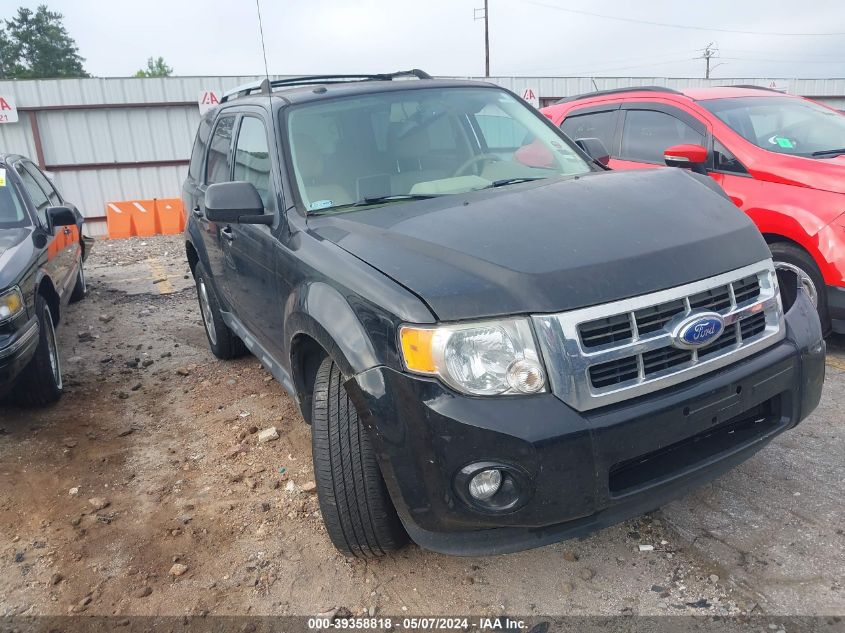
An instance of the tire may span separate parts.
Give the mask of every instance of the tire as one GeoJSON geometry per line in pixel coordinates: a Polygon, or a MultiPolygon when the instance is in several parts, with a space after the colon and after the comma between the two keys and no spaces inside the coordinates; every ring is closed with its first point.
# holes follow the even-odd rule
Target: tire
{"type": "Polygon", "coordinates": [[[45,298],[39,294],[36,298],[36,311],[39,327],[39,341],[34,356],[21,375],[14,391],[16,399],[23,404],[42,406],[56,402],[61,398],[63,388],[60,359],[56,340],[54,319],[45,298]]]}
{"type": "Polygon", "coordinates": [[[70,297],[70,302],[73,303],[80,301],[86,296],[87,290],[87,285],[84,272],[84,266],[82,260],[80,263],[76,281],[70,297]]]}
{"type": "Polygon", "coordinates": [[[235,335],[223,320],[218,301],[213,288],[208,281],[208,276],[201,263],[197,263],[195,271],[195,279],[200,310],[207,337],[212,353],[221,360],[229,360],[246,354],[246,349],[241,339],[235,335]]]}
{"type": "Polygon", "coordinates": [[[786,309],[794,303],[797,294],[796,285],[800,279],[808,294],[816,306],[822,326],[822,331],[826,337],[831,331],[831,322],[828,310],[826,289],[823,278],[816,264],[810,255],[805,250],[788,243],[776,242],[769,245],[777,272],[782,298],[786,309]]]}
{"type": "Polygon", "coordinates": [[[368,433],[361,427],[356,410],[343,385],[344,379],[338,367],[328,356],[318,368],[314,389],[312,417],[312,454],[320,507],[329,537],[336,548],[345,554],[361,558],[377,558],[400,548],[409,541],[386,489],[368,433]]]}

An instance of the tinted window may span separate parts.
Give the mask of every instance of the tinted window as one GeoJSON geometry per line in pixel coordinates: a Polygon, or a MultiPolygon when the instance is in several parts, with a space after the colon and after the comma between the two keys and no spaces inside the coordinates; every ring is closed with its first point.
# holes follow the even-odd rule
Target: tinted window
{"type": "Polygon", "coordinates": [[[261,196],[266,210],[269,206],[271,201],[270,190],[270,165],[269,150],[265,126],[262,120],[254,117],[246,117],[242,119],[236,145],[234,171],[234,180],[251,182],[256,188],[261,196]]]}
{"type": "Polygon", "coordinates": [[[61,199],[51,181],[32,163],[22,163],[25,169],[29,172],[40,187],[47,195],[50,201],[51,205],[61,205],[61,199]]]}
{"type": "MultiPolygon", "coordinates": [[[[12,228],[25,226],[29,224],[27,214],[20,200],[17,192],[10,181],[5,174],[0,174],[5,184],[0,187],[0,228],[12,228]]],[[[5,172],[4,168],[0,166],[0,172],[5,172]]]]}
{"type": "Polygon", "coordinates": [[[605,111],[586,114],[570,116],[562,123],[561,128],[564,133],[574,140],[585,138],[597,138],[602,141],[607,150],[613,153],[614,139],[617,111],[605,111]]]}
{"type": "Polygon", "coordinates": [[[206,169],[206,183],[210,184],[229,181],[231,163],[230,150],[235,116],[227,116],[221,118],[218,122],[213,135],[208,153],[206,169]]]}
{"type": "Polygon", "coordinates": [[[704,145],[703,136],[694,130],[690,126],[673,116],[660,112],[649,110],[631,110],[626,112],[620,157],[637,161],[657,163],[664,163],[663,154],[666,148],[680,144],[691,144],[704,145]]]}
{"type": "Polygon", "coordinates": [[[202,163],[208,142],[208,138],[210,133],[211,123],[211,118],[203,118],[200,123],[198,131],[193,148],[189,168],[189,176],[196,181],[200,181],[202,173],[202,163]]]}
{"type": "Polygon", "coordinates": [[[43,226],[48,226],[46,215],[46,209],[51,205],[49,199],[30,173],[18,163],[16,170],[27,192],[36,208],[40,220],[43,226]]]}
{"type": "Polygon", "coordinates": [[[735,156],[720,142],[714,139],[713,146],[714,169],[718,171],[738,173],[747,173],[747,171],[735,156]]]}

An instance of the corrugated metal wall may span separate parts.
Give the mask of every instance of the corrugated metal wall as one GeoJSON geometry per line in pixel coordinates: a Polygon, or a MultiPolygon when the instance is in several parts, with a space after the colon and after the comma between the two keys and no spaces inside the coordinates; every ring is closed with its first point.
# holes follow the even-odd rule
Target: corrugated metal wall
{"type": "MultiPolygon", "coordinates": [[[[221,94],[237,86],[261,78],[253,76],[230,77],[101,78],[25,81],[0,81],[0,95],[13,97],[20,111],[18,123],[0,125],[0,152],[20,153],[37,160],[38,149],[30,118],[35,118],[41,141],[43,162],[58,185],[67,198],[74,201],[91,220],[87,231],[94,236],[105,234],[105,224],[95,219],[104,216],[106,202],[116,200],[179,197],[199,115],[197,99],[202,90],[214,90],[221,94]]],[[[494,77],[489,80],[521,94],[529,87],[541,98],[558,98],[603,89],[644,85],[659,85],[676,88],[741,84],[767,85],[773,78],[740,78],[707,80],[694,78],[632,77],[563,78],[543,77],[494,77]]],[[[792,93],[815,98],[845,110],[845,79],[784,79],[775,79],[792,93]]]]}

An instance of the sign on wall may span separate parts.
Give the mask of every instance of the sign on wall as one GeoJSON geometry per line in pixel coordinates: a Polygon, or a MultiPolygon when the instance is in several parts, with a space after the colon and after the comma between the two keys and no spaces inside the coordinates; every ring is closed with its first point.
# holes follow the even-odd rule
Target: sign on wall
{"type": "Polygon", "coordinates": [[[201,91],[198,100],[200,115],[202,115],[210,109],[220,104],[220,98],[217,92],[210,90],[201,91]]]}
{"type": "Polygon", "coordinates": [[[11,97],[0,95],[0,123],[13,123],[18,121],[18,112],[14,101],[11,97]]]}
{"type": "Polygon", "coordinates": [[[771,89],[786,93],[790,92],[789,91],[789,82],[782,80],[772,80],[768,83],[767,87],[771,89]]]}
{"type": "Polygon", "coordinates": [[[539,108],[540,104],[539,97],[535,89],[531,87],[529,87],[524,90],[522,94],[522,98],[531,105],[536,108],[539,108]]]}

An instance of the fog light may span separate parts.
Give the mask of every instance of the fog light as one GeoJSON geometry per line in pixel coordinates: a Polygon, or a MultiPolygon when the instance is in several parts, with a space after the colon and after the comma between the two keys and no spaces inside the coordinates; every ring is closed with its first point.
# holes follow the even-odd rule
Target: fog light
{"type": "Polygon", "coordinates": [[[469,487],[470,495],[474,498],[481,501],[488,500],[499,491],[502,483],[502,475],[500,471],[495,469],[482,470],[470,480],[469,487]]]}

